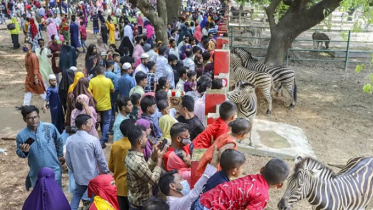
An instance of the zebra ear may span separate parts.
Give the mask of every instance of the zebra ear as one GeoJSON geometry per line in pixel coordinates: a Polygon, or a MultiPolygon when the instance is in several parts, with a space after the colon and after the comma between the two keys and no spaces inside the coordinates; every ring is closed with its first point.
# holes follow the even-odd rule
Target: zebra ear
{"type": "Polygon", "coordinates": [[[303,158],[300,156],[299,156],[295,158],[295,164],[296,164],[302,161],[303,158]]]}

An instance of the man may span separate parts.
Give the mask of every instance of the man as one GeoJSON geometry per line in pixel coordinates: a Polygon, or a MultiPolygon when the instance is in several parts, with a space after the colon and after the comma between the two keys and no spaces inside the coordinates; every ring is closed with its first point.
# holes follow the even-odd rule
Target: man
{"type": "Polygon", "coordinates": [[[35,49],[35,54],[37,55],[39,63],[39,69],[42,76],[43,82],[44,82],[44,86],[47,87],[47,83],[49,75],[53,74],[53,72],[52,68],[50,64],[50,58],[51,56],[48,51],[49,50],[44,47],[44,41],[43,39],[39,39],[38,41],[39,47],[35,49]]]}
{"type": "Polygon", "coordinates": [[[70,28],[71,44],[75,49],[78,53],[79,52],[78,48],[81,47],[79,39],[79,27],[75,22],[76,18],[75,15],[72,15],[71,18],[70,28]]]}
{"type": "Polygon", "coordinates": [[[132,111],[133,109],[133,105],[131,101],[131,98],[127,97],[123,96],[125,97],[119,97],[117,100],[117,105],[119,109],[119,112],[115,119],[113,130],[114,130],[113,141],[114,142],[115,142],[123,138],[123,135],[120,129],[120,126],[123,121],[127,119],[129,119],[129,115],[132,111]]]}
{"type": "Polygon", "coordinates": [[[206,90],[211,88],[212,84],[211,80],[202,80],[200,79],[197,83],[197,89],[192,91],[189,91],[185,94],[191,96],[194,100],[195,102],[203,96],[206,91],[206,90]]]}
{"type": "Polygon", "coordinates": [[[193,60],[192,61],[192,56],[193,54],[191,49],[186,49],[185,52],[186,57],[183,61],[183,65],[186,67],[188,67],[191,71],[195,71],[195,64],[193,60]]]}
{"type": "Polygon", "coordinates": [[[147,85],[147,75],[143,72],[138,72],[135,77],[136,82],[136,86],[131,89],[129,93],[130,97],[133,93],[137,93],[141,95],[141,96],[145,93],[144,89],[147,85]]]}
{"type": "Polygon", "coordinates": [[[145,73],[146,75],[149,71],[149,70],[146,65],[149,60],[149,55],[147,53],[143,53],[140,58],[141,58],[141,63],[137,66],[133,75],[134,78],[139,71],[140,73],[140,71],[145,73]]]}
{"type": "Polygon", "coordinates": [[[97,102],[96,109],[100,113],[101,117],[101,137],[100,141],[103,148],[105,148],[108,140],[109,131],[111,116],[111,112],[112,110],[110,94],[114,92],[114,87],[113,82],[109,79],[105,77],[105,69],[101,66],[96,66],[95,71],[97,76],[93,78],[89,81],[89,85],[88,89],[92,92],[94,98],[97,102]]]}
{"type": "Polygon", "coordinates": [[[131,75],[133,71],[132,69],[132,65],[129,63],[127,62],[122,65],[122,76],[119,78],[118,83],[119,94],[123,97],[123,96],[128,97],[130,96],[129,93],[131,89],[135,86],[135,80],[131,75]]]}
{"type": "Polygon", "coordinates": [[[194,98],[188,95],[186,95],[181,98],[181,102],[179,107],[179,111],[180,115],[177,119],[180,123],[181,122],[188,124],[191,140],[192,140],[202,132],[205,128],[200,120],[194,113],[194,98]]]}
{"type": "Polygon", "coordinates": [[[91,131],[93,125],[92,120],[90,116],[85,114],[81,114],[76,117],[75,121],[78,131],[74,134],[67,138],[66,145],[66,162],[69,169],[73,174],[75,181],[76,188],[75,188],[72,199],[70,205],[72,210],[77,210],[79,207],[80,200],[87,189],[89,181],[98,175],[98,170],[100,174],[105,174],[109,172],[106,160],[102,149],[98,139],[91,135],[87,133],[91,131]]]}
{"type": "Polygon", "coordinates": [[[166,47],[164,46],[163,46],[159,48],[159,56],[157,57],[156,64],[156,75],[157,81],[158,79],[164,76],[164,71],[165,67],[168,62],[168,61],[164,56],[166,51],[166,47]]]}
{"type": "Polygon", "coordinates": [[[48,123],[40,122],[39,109],[32,105],[23,107],[21,112],[23,119],[27,126],[18,133],[16,138],[17,148],[16,153],[21,158],[27,158],[30,171],[26,178],[26,188],[28,191],[30,187],[34,187],[38,177],[38,172],[44,167],[48,167],[54,170],[55,174],[55,179],[61,188],[62,189],[61,179],[62,173],[60,164],[64,164],[65,160],[63,156],[63,140],[55,125],[48,123]]]}
{"type": "Polygon", "coordinates": [[[131,42],[133,46],[133,31],[131,26],[128,21],[127,19],[125,22],[124,33],[124,37],[127,36],[131,42]]]}
{"type": "Polygon", "coordinates": [[[168,63],[164,66],[164,70],[163,77],[167,77],[167,78],[169,82],[169,88],[173,89],[175,88],[175,84],[174,73],[172,66],[175,66],[177,63],[177,57],[173,55],[170,55],[168,58],[168,63]]]}
{"type": "Polygon", "coordinates": [[[151,61],[156,62],[158,55],[156,52],[157,48],[157,45],[153,43],[152,42],[150,50],[147,52],[146,52],[149,56],[149,61],[151,61]]]}
{"type": "Polygon", "coordinates": [[[176,86],[176,90],[177,89],[181,91],[184,91],[184,85],[186,80],[188,79],[187,74],[187,68],[183,66],[184,67],[181,67],[179,72],[180,76],[178,82],[176,86]]]}
{"type": "MultiPolygon", "coordinates": [[[[32,44],[28,42],[23,46],[23,51],[26,52],[25,61],[26,72],[27,72],[25,83],[25,92],[23,106],[27,106],[30,105],[33,93],[38,94],[42,97],[43,101],[45,100],[46,95],[45,90],[46,92],[43,82],[42,77],[39,70],[39,62],[37,57],[32,51],[32,44]]],[[[22,105],[17,107],[20,111],[22,109],[22,105]]]]}
{"type": "Polygon", "coordinates": [[[151,157],[148,162],[145,161],[143,153],[143,149],[146,147],[148,139],[146,133],[141,126],[136,125],[129,130],[127,135],[129,140],[131,143],[131,149],[126,156],[125,161],[127,172],[128,195],[128,199],[130,204],[130,209],[136,210],[137,209],[142,209],[142,207],[145,203],[152,195],[152,187],[158,183],[161,173],[162,169],[163,157],[167,148],[167,145],[165,148],[161,148],[161,141],[154,145],[154,151],[151,157]]]}
{"type": "Polygon", "coordinates": [[[112,132],[113,125],[117,109],[115,103],[116,105],[116,102],[118,94],[118,89],[117,82],[119,78],[113,71],[115,62],[114,60],[106,60],[106,66],[105,77],[110,79],[113,83],[115,92],[110,94],[111,98],[112,113],[111,117],[110,126],[109,130],[112,132]]]}
{"type": "Polygon", "coordinates": [[[176,43],[175,39],[170,39],[169,44],[170,42],[170,46],[169,55],[175,55],[179,60],[179,51],[177,45],[176,47],[176,43]]]}

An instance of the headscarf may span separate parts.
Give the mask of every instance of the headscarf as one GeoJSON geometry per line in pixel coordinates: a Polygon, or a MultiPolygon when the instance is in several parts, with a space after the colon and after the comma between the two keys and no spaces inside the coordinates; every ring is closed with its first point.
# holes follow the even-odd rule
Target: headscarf
{"type": "Polygon", "coordinates": [[[37,26],[36,28],[35,22],[33,18],[31,18],[29,19],[30,25],[30,31],[32,40],[37,34],[38,32],[37,26]]]}
{"type": "Polygon", "coordinates": [[[69,69],[62,71],[62,78],[59,85],[59,91],[64,93],[66,95],[70,86],[74,81],[75,72],[73,70],[69,69]]]}
{"type": "Polygon", "coordinates": [[[139,13],[137,18],[137,22],[138,26],[143,26],[144,24],[144,23],[141,13],[139,13]]]}
{"type": "Polygon", "coordinates": [[[191,168],[188,168],[184,161],[178,156],[177,155],[174,150],[174,152],[171,152],[168,158],[167,165],[166,169],[167,168],[170,171],[175,169],[179,171],[178,172],[183,179],[188,181],[190,184],[191,180],[191,168]]]}
{"type": "MultiPolygon", "coordinates": [[[[147,162],[148,160],[151,156],[152,152],[152,147],[150,139],[149,141],[148,139],[146,147],[143,150],[144,158],[147,162]]],[[[144,126],[146,130],[150,128],[150,122],[148,120],[142,119],[138,119],[136,122],[137,126],[138,125],[144,126]]]]}
{"type": "Polygon", "coordinates": [[[199,24],[195,29],[194,38],[199,42],[201,42],[202,36],[202,32],[201,27],[199,24]]]}
{"type": "Polygon", "coordinates": [[[208,17],[204,16],[202,22],[201,20],[200,25],[201,29],[202,29],[206,26],[208,21],[207,22],[207,18],[208,17]]]}
{"type": "MultiPolygon", "coordinates": [[[[85,102],[89,107],[91,114],[92,124],[95,125],[96,125],[97,119],[97,113],[94,107],[90,105],[89,106],[90,99],[87,95],[83,94],[81,94],[77,96],[75,102],[76,104],[78,100],[79,99],[83,99],[85,102]]],[[[84,107],[83,108],[82,110],[77,109],[75,104],[75,109],[72,111],[71,116],[71,126],[75,126],[75,120],[78,115],[83,114],[87,114],[87,113],[84,107]]],[[[91,131],[89,132],[88,133],[95,137],[99,138],[99,136],[95,127],[92,127],[91,131]]]]}
{"type": "Polygon", "coordinates": [[[103,41],[102,37],[98,37],[97,40],[96,46],[97,52],[99,55],[103,52],[107,52],[108,51],[108,47],[103,41]]]}
{"type": "Polygon", "coordinates": [[[159,120],[159,126],[161,130],[162,134],[162,139],[165,138],[170,141],[171,141],[171,137],[170,132],[172,126],[177,122],[174,118],[169,115],[163,115],[159,120]]]}
{"type": "Polygon", "coordinates": [[[94,205],[91,205],[90,209],[94,209],[95,206],[97,210],[105,209],[111,209],[107,207],[104,206],[110,206],[115,209],[120,210],[117,198],[117,188],[115,184],[113,184],[114,180],[114,179],[112,175],[104,174],[97,176],[93,179],[89,181],[88,190],[88,197],[92,197],[92,194],[96,195],[95,196],[94,201],[94,205]],[[108,202],[99,202],[103,200],[102,199],[108,202]],[[106,205],[109,203],[110,205],[106,205]]]}
{"type": "Polygon", "coordinates": [[[131,57],[134,49],[134,47],[128,36],[125,36],[122,41],[119,47],[119,49],[118,49],[122,56],[124,56],[124,47],[127,47],[129,49],[129,53],[131,57]]]}
{"type": "Polygon", "coordinates": [[[33,209],[44,210],[52,209],[55,210],[63,210],[70,209],[69,204],[62,190],[55,180],[55,174],[53,170],[47,167],[43,167],[38,173],[38,179],[35,184],[34,188],[26,200],[23,206],[22,210],[35,210],[33,209]]]}
{"type": "Polygon", "coordinates": [[[68,91],[68,93],[72,92],[77,84],[79,80],[79,79],[84,77],[84,74],[81,72],[77,72],[75,75],[73,84],[70,85],[68,91]]]}
{"type": "Polygon", "coordinates": [[[208,42],[208,51],[210,51],[210,52],[215,50],[216,49],[216,45],[215,41],[211,40],[208,42]]]}
{"type": "Polygon", "coordinates": [[[145,26],[146,28],[146,35],[148,39],[152,38],[152,37],[154,34],[154,28],[150,23],[150,22],[145,26]]]}
{"type": "MultiPolygon", "coordinates": [[[[83,77],[79,79],[72,92],[75,95],[73,96],[78,96],[82,94],[84,94],[88,96],[90,100],[93,96],[91,92],[88,88],[89,84],[87,79],[84,77],[83,77]]],[[[93,105],[89,105],[94,107],[96,107],[93,105]]]]}
{"type": "Polygon", "coordinates": [[[137,126],[138,125],[141,125],[145,127],[146,130],[150,128],[150,122],[148,120],[142,119],[140,119],[136,121],[137,126]]]}

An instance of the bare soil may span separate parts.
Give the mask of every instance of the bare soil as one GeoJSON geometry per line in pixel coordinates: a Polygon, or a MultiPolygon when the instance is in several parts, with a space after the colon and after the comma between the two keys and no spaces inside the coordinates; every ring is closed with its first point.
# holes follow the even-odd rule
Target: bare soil
{"type": "MultiPolygon", "coordinates": [[[[259,100],[258,118],[294,125],[303,129],[318,159],[323,163],[344,164],[348,159],[360,156],[371,156],[372,152],[373,138],[372,134],[373,118],[372,95],[363,93],[362,86],[367,79],[363,73],[357,75],[352,68],[344,72],[339,64],[317,63],[289,63],[296,73],[296,81],[298,88],[298,101],[294,110],[290,110],[286,104],[280,99],[275,99],[271,116],[265,115],[267,105],[264,99],[259,100]]],[[[14,106],[22,104],[24,91],[25,70],[24,65],[24,53],[19,49],[13,51],[10,35],[6,30],[0,30],[0,104],[1,116],[0,120],[1,136],[15,136],[25,125],[19,112],[15,110],[14,106]]],[[[21,209],[23,204],[29,193],[25,190],[24,181],[29,169],[26,160],[15,155],[16,145],[15,140],[0,140],[0,148],[7,149],[8,157],[0,153],[0,203],[0,209],[15,210],[21,209]]],[[[265,157],[258,157],[247,155],[247,162],[245,166],[244,174],[258,173],[260,169],[271,158],[265,157]]],[[[267,209],[275,209],[278,202],[282,196],[284,189],[278,190],[270,190],[270,201],[267,209]]],[[[293,209],[312,209],[308,202],[301,202],[295,205],[293,209]]],[[[70,201],[71,196],[67,192],[67,174],[64,172],[63,179],[64,189],[70,201]]],[[[42,102],[39,96],[33,96],[33,104],[41,106],[42,102]]],[[[92,31],[88,31],[89,39],[87,44],[94,43],[96,38],[92,35],[92,31]]],[[[78,66],[80,70],[83,66],[84,53],[79,57],[78,66]]],[[[47,121],[50,119],[48,111],[46,114],[41,114],[43,120],[47,121]]],[[[294,161],[288,161],[290,168],[294,167],[294,161]]],[[[20,34],[20,40],[23,44],[23,34],[20,34]]],[[[104,150],[107,155],[110,146],[104,150]]]]}

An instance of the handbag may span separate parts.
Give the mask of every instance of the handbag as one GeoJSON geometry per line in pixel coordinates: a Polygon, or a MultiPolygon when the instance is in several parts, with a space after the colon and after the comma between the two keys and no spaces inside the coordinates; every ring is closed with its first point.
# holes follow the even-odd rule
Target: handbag
{"type": "Polygon", "coordinates": [[[7,29],[9,30],[13,30],[17,27],[15,27],[15,23],[11,23],[7,25],[7,29]]]}

